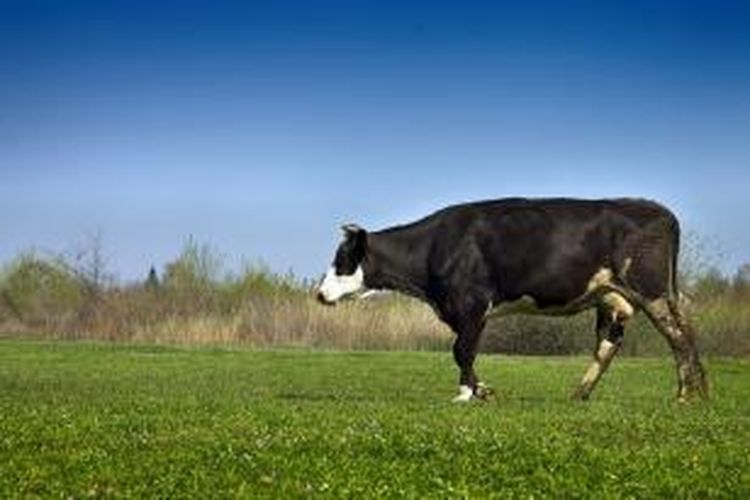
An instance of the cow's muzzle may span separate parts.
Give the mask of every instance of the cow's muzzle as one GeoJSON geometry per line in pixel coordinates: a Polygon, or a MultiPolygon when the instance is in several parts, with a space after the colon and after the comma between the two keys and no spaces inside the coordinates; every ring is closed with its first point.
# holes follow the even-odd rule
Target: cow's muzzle
{"type": "Polygon", "coordinates": [[[316,298],[319,303],[328,306],[333,306],[337,303],[334,301],[330,301],[326,298],[325,294],[321,291],[316,292],[316,298]]]}

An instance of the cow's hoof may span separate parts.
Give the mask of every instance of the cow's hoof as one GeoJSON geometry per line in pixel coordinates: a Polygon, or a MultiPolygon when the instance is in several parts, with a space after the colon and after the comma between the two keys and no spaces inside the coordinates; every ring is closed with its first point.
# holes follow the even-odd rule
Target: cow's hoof
{"type": "Polygon", "coordinates": [[[474,396],[479,399],[484,400],[488,400],[494,398],[496,392],[492,388],[481,382],[479,382],[476,387],[474,391],[474,396]]]}
{"type": "Polygon", "coordinates": [[[454,403],[463,403],[470,402],[474,397],[474,393],[470,386],[461,385],[459,388],[459,394],[451,400],[454,403]]]}
{"type": "Polygon", "coordinates": [[[677,399],[678,404],[690,404],[699,403],[707,400],[707,396],[703,393],[695,392],[688,392],[684,393],[678,394],[677,399]]]}
{"type": "Polygon", "coordinates": [[[678,391],[677,398],[678,403],[682,404],[686,404],[695,403],[708,400],[708,392],[707,387],[704,385],[699,387],[694,387],[696,386],[682,388],[678,391]]]}
{"type": "Polygon", "coordinates": [[[583,388],[579,388],[572,394],[571,399],[577,401],[585,402],[589,400],[590,396],[590,391],[587,390],[583,388]]]}

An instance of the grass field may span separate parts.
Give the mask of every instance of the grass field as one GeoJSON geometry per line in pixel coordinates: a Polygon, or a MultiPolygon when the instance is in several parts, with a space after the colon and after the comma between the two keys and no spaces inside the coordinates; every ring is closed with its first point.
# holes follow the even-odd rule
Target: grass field
{"type": "Polygon", "coordinates": [[[268,351],[153,347],[107,344],[0,341],[0,497],[187,496],[299,497],[314,494],[338,497],[486,497],[750,497],[750,362],[739,360],[708,360],[714,396],[709,403],[683,406],[675,402],[672,359],[618,359],[589,403],[572,402],[567,398],[589,361],[585,358],[480,357],[478,371],[499,392],[493,401],[460,406],[449,403],[455,389],[456,372],[448,353],[354,353],[295,350],[268,351]]]}

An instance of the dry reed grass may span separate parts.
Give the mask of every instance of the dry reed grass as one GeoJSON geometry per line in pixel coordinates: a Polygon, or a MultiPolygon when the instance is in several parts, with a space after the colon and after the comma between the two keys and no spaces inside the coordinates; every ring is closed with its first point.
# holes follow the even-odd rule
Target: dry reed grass
{"type": "MultiPolygon", "coordinates": [[[[33,258],[21,258],[0,277],[0,335],[168,344],[177,343],[274,347],[302,346],[326,349],[361,350],[447,350],[454,336],[426,304],[395,294],[388,294],[374,299],[344,302],[335,307],[324,307],[315,301],[309,284],[262,270],[252,269],[239,277],[215,280],[199,251],[178,260],[162,283],[148,283],[125,287],[93,287],[63,266],[33,258]]],[[[490,321],[484,335],[482,346],[483,351],[525,354],[566,354],[590,352],[594,344],[593,313],[567,318],[513,316],[490,321]]],[[[690,311],[701,337],[702,350],[712,355],[750,355],[750,287],[699,296],[690,305],[690,311]]],[[[623,353],[631,355],[661,355],[668,352],[664,341],[644,318],[640,316],[628,325],[623,353]]]]}

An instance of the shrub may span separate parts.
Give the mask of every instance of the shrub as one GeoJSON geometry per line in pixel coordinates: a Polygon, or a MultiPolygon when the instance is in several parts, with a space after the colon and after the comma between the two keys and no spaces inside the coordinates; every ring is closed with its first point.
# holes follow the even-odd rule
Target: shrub
{"type": "MultiPolygon", "coordinates": [[[[382,294],[367,300],[345,302],[334,308],[323,307],[314,300],[311,284],[290,274],[278,274],[262,263],[247,265],[240,273],[225,273],[221,255],[190,238],[179,256],[166,266],[161,281],[153,269],[143,283],[120,287],[102,278],[101,259],[89,259],[92,265],[69,264],[62,258],[43,258],[29,252],[13,261],[0,276],[0,333],[29,332],[61,338],[76,338],[165,343],[244,344],[258,346],[284,346],[295,345],[342,349],[449,349],[454,336],[427,305],[399,294],[382,294]]],[[[691,271],[687,302],[703,352],[722,355],[750,355],[750,291],[744,270],[732,282],[707,266],[704,273],[691,271]]],[[[483,336],[482,351],[534,355],[590,353],[595,345],[594,315],[593,311],[571,317],[511,316],[490,320],[483,336]]],[[[669,352],[666,342],[643,315],[638,315],[627,324],[622,354],[631,355],[662,355],[669,352]]]]}
{"type": "Polygon", "coordinates": [[[5,307],[16,319],[33,328],[46,328],[56,324],[72,322],[84,303],[85,297],[83,287],[79,280],[59,261],[40,258],[30,253],[17,258],[5,271],[0,286],[0,293],[5,307]]]}

